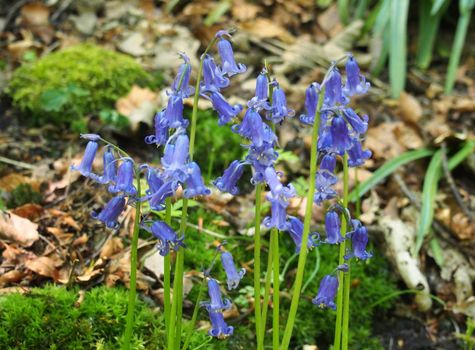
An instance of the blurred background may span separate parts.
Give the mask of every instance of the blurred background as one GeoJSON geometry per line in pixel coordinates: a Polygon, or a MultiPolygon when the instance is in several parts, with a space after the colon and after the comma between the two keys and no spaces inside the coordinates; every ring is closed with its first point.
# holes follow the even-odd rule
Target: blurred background
{"type": "MultiPolygon", "coordinates": [[[[363,169],[351,173],[352,203],[369,229],[374,259],[356,264],[352,282],[351,349],[472,349],[475,311],[473,284],[475,276],[475,153],[475,74],[473,0],[373,0],[158,1],[82,0],[0,1],[0,344],[2,349],[115,349],[124,326],[125,290],[128,284],[132,207],[123,215],[121,229],[111,233],[89,218],[91,209],[98,209],[108,201],[105,190],[69,171],[69,166],[81,159],[84,145],[79,139],[80,132],[94,132],[116,142],[141,162],[159,163],[162,150],[144,146],[143,137],[153,132],[153,115],[165,106],[167,90],[181,62],[177,52],[184,51],[191,58],[195,76],[200,54],[219,29],[232,29],[235,58],[248,66],[247,72],[236,78],[224,93],[229,102],[245,104],[254,94],[255,80],[266,60],[298,118],[279,127],[279,165],[300,195],[289,205],[291,215],[304,214],[311,130],[298,122],[308,84],[322,79],[330,62],[352,51],[371,87],[370,92],[353,102],[359,112],[369,115],[370,127],[364,144],[374,153],[363,169]]],[[[228,323],[236,328],[235,335],[224,342],[210,342],[205,349],[247,349],[253,338],[252,239],[253,202],[252,185],[243,183],[242,194],[233,198],[214,191],[210,197],[193,203],[187,245],[185,318],[190,318],[198,286],[195,276],[212,258],[216,241],[226,237],[242,266],[250,272],[233,298],[236,306],[225,315],[228,323]]],[[[304,295],[292,342],[295,349],[328,349],[333,339],[334,312],[312,308],[310,300],[318,290],[318,281],[335,266],[336,252],[323,246],[310,253],[304,295]]],[[[163,323],[159,312],[163,304],[161,257],[154,252],[154,240],[145,232],[141,233],[139,287],[141,298],[135,341],[137,348],[162,349],[163,323]]],[[[201,101],[195,154],[207,183],[220,176],[230,162],[243,156],[240,140],[227,126],[220,127],[209,103],[201,101]]],[[[282,258],[282,310],[288,309],[291,283],[297,266],[291,238],[283,237],[282,258]]],[[[206,330],[210,323],[200,321],[190,349],[207,341],[206,330]]],[[[318,230],[323,218],[323,208],[314,206],[313,224],[318,230]]],[[[177,203],[172,214],[178,218],[181,209],[177,203]]]]}

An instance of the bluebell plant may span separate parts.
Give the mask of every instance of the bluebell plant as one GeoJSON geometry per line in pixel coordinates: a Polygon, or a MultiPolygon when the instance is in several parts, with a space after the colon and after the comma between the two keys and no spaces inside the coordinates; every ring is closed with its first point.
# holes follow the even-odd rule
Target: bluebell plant
{"type": "MultiPolygon", "coordinates": [[[[372,154],[362,146],[368,127],[368,117],[357,113],[349,104],[353,96],[366,93],[370,86],[361,73],[355,58],[350,54],[346,56],[346,79],[342,78],[337,62],[333,63],[321,83],[312,82],[305,91],[305,111],[297,120],[312,127],[312,138],[309,188],[303,221],[286,213],[290,202],[297,194],[291,183],[285,184],[281,173],[277,170],[278,146],[276,127],[295,116],[295,111],[288,106],[285,93],[266,65],[257,75],[255,92],[245,105],[231,104],[227,101],[223,90],[230,86],[232,77],[246,71],[247,67],[235,60],[229,31],[219,31],[201,56],[195,87],[191,86],[192,64],[184,52],[178,55],[183,60],[168,92],[166,107],[157,112],[154,118],[154,133],[145,138],[145,143],[163,148],[160,166],[136,163],[124,150],[95,134],[85,134],[81,136],[88,141],[82,161],[71,168],[99,184],[105,185],[112,197],[101,210],[92,211],[92,217],[103,222],[108,228],[119,229],[121,215],[128,205],[136,207],[136,217],[132,241],[129,304],[124,342],[125,348],[129,350],[133,321],[138,233],[140,227],[157,239],[157,251],[164,256],[165,315],[167,346],[169,350],[180,349],[182,328],[183,264],[186,235],[188,199],[208,195],[212,192],[204,183],[199,165],[193,159],[198,99],[202,97],[210,101],[217,114],[217,125],[224,127],[229,124],[232,131],[243,138],[243,146],[247,151],[245,158],[233,160],[227,169],[213,183],[220,191],[239,195],[239,182],[244,173],[244,167],[249,166],[252,171],[251,183],[255,186],[256,204],[254,234],[254,297],[257,349],[262,350],[268,303],[262,304],[260,274],[261,226],[271,231],[269,242],[272,271],[266,278],[273,283],[273,349],[288,350],[299,301],[308,251],[324,243],[339,247],[340,257],[334,272],[323,277],[313,303],[320,307],[336,309],[337,314],[334,350],[348,349],[348,308],[343,309],[342,305],[349,305],[351,261],[371,258],[372,254],[367,251],[368,232],[359,220],[351,218],[348,208],[348,167],[360,167],[372,154]],[[288,234],[294,243],[299,259],[290,310],[282,341],[279,332],[279,233],[288,234]],[[320,206],[325,202],[325,235],[310,230],[313,203],[320,206]],[[182,216],[179,229],[174,229],[171,220],[171,203],[182,187],[182,216]],[[93,163],[99,152],[100,144],[104,145],[102,175],[93,172],[93,163]],[[184,99],[193,96],[194,100],[191,120],[184,118],[184,99]],[[343,194],[337,193],[336,186],[339,179],[336,172],[340,161],[343,167],[343,194]],[[171,299],[171,266],[170,255],[173,251],[176,255],[173,291],[176,297],[171,299]],[[270,203],[270,214],[261,219],[262,197],[270,203]],[[220,58],[215,60],[210,51],[215,44],[220,58]],[[148,188],[141,190],[142,174],[146,181],[148,188]],[[141,206],[148,203],[149,213],[144,213],[141,206]],[[162,210],[166,219],[159,218],[156,214],[162,210]]],[[[204,273],[202,286],[207,281],[209,301],[197,301],[193,319],[195,323],[199,305],[207,309],[211,323],[210,336],[222,339],[233,335],[234,328],[225,323],[223,312],[231,307],[231,300],[222,296],[219,282],[210,275],[216,256],[212,264],[204,273]]],[[[217,250],[226,278],[228,291],[236,289],[247,270],[237,268],[233,256],[220,245],[217,250]]],[[[190,331],[183,350],[189,343],[190,331]]]]}

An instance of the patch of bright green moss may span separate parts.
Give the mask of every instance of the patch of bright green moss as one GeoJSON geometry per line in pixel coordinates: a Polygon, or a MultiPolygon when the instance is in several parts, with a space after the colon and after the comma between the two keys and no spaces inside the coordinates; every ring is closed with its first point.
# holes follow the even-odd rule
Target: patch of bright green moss
{"type": "Polygon", "coordinates": [[[128,56],[98,47],[91,44],[83,44],[49,54],[38,60],[31,63],[26,63],[14,72],[7,91],[11,95],[14,105],[24,112],[26,116],[36,123],[41,122],[55,122],[62,123],[74,121],[91,113],[97,113],[103,109],[112,108],[118,98],[127,94],[133,84],[147,81],[149,76],[138,63],[128,56]]]}
{"type": "Polygon", "coordinates": [[[21,184],[16,186],[11,193],[11,197],[7,204],[9,208],[15,208],[28,203],[40,203],[42,198],[40,193],[36,191],[28,184],[21,184]]]}

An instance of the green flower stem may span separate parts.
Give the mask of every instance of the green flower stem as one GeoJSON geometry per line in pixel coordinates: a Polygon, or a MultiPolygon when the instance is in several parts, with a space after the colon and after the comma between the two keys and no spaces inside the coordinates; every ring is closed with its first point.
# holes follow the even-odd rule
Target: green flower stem
{"type": "MultiPolygon", "coordinates": [[[[136,299],[136,281],[137,267],[138,245],[139,228],[141,213],[141,202],[137,201],[135,205],[135,217],[133,233],[131,250],[130,275],[130,284],[128,296],[128,309],[126,319],[126,328],[124,336],[124,340],[123,349],[128,350],[131,348],[131,340],[134,321],[134,314],[136,299]]],[[[141,191],[140,182],[140,172],[136,170],[137,192],[139,195],[141,191]]]]}
{"type": "Polygon", "coordinates": [[[279,250],[279,231],[275,228],[273,228],[271,234],[271,235],[275,237],[271,238],[273,246],[273,253],[272,251],[273,259],[273,322],[273,350],[278,350],[280,341],[279,330],[279,312],[280,296],[279,263],[279,257],[280,259],[279,250]]]}
{"type": "Polygon", "coordinates": [[[195,304],[193,313],[192,318],[189,325],[188,324],[188,329],[185,341],[183,346],[181,350],[187,350],[188,347],[195,327],[198,315],[203,292],[206,280],[204,277],[202,282],[201,282],[196,302],[195,304]]]}
{"type": "MultiPolygon", "coordinates": [[[[168,336],[170,320],[171,296],[171,269],[170,254],[166,254],[164,258],[164,309],[165,317],[166,333],[168,336]]],[[[171,199],[169,196],[165,201],[165,221],[169,226],[171,223],[171,199]]]]}
{"type": "Polygon", "coordinates": [[[261,294],[260,287],[261,289],[260,276],[260,265],[261,243],[260,231],[261,221],[261,200],[262,184],[258,183],[256,187],[255,196],[255,216],[254,249],[254,296],[255,318],[255,322],[257,346],[257,350],[263,350],[263,334],[261,331],[261,294]]]}
{"type": "MultiPolygon", "coordinates": [[[[350,291],[351,269],[350,260],[347,261],[348,266],[348,270],[345,274],[342,271],[344,284],[343,287],[344,292],[343,297],[343,306],[342,341],[342,350],[348,350],[349,329],[349,325],[350,295],[350,291]]],[[[348,207],[349,191],[349,178],[348,159],[348,155],[349,154],[345,153],[343,159],[343,170],[344,174],[343,181],[344,186],[343,199],[343,204],[346,209],[348,207]]],[[[345,218],[343,218],[342,231],[345,236],[346,234],[348,224],[345,218]]],[[[345,250],[340,258],[344,263],[344,256],[347,247],[350,243],[345,240],[342,244],[345,246],[345,250]]]]}
{"type": "MultiPolygon", "coordinates": [[[[312,213],[313,199],[315,191],[315,182],[317,167],[317,145],[322,105],[323,105],[324,89],[324,84],[322,83],[322,89],[320,92],[312,129],[312,139],[310,163],[310,168],[309,189],[307,194],[307,198],[302,239],[302,242],[307,242],[309,236],[311,219],[312,213]]],[[[289,346],[299,302],[300,298],[300,293],[303,281],[303,277],[307,255],[307,250],[304,243],[299,255],[297,271],[289,313],[280,350],[287,350],[289,346]]]]}
{"type": "Polygon", "coordinates": [[[270,288],[272,276],[272,271],[273,239],[274,235],[271,235],[270,239],[268,259],[267,262],[266,278],[265,283],[264,295],[262,311],[261,326],[262,341],[264,342],[265,335],[265,331],[267,319],[267,314],[269,302],[270,292],[270,288]]]}

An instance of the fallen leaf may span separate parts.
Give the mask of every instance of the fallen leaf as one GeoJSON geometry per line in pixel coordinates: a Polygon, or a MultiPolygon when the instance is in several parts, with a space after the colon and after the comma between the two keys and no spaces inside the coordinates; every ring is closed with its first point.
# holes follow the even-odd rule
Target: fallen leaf
{"type": "Polygon", "coordinates": [[[32,271],[42,276],[53,278],[54,280],[58,280],[58,271],[56,268],[56,262],[52,259],[43,255],[42,257],[38,257],[34,259],[28,260],[25,262],[25,266],[32,271]]]}
{"type": "Polygon", "coordinates": [[[144,49],[145,38],[141,33],[137,32],[133,32],[117,45],[118,49],[123,52],[131,55],[136,57],[143,56],[148,52],[144,49]]]}
{"type": "Polygon", "coordinates": [[[31,2],[24,5],[21,9],[21,17],[22,25],[32,31],[36,35],[40,37],[45,43],[50,43],[55,34],[53,29],[49,23],[49,15],[50,11],[48,7],[41,2],[31,2]]]}
{"type": "Polygon", "coordinates": [[[423,115],[423,111],[421,106],[418,100],[413,96],[405,92],[401,92],[399,99],[399,112],[402,119],[410,123],[417,124],[423,115]]]}
{"type": "Polygon", "coordinates": [[[147,88],[142,88],[136,85],[134,85],[128,95],[121,98],[116,102],[116,108],[119,113],[127,117],[128,117],[132,130],[135,131],[138,129],[140,123],[142,122],[148,125],[152,125],[154,114],[155,116],[156,107],[159,103],[159,95],[147,88]]]}
{"type": "Polygon", "coordinates": [[[259,13],[262,9],[261,7],[255,4],[253,4],[243,0],[237,0],[239,1],[234,1],[234,3],[232,7],[232,15],[235,20],[243,21],[255,19],[258,12],[259,13]]]}
{"type": "Polygon", "coordinates": [[[74,240],[72,244],[73,247],[80,246],[81,246],[87,243],[89,239],[88,235],[86,234],[84,234],[74,240]]]}
{"type": "Polygon", "coordinates": [[[17,173],[12,173],[5,176],[0,179],[0,189],[1,189],[7,192],[10,192],[15,189],[18,185],[25,184],[29,184],[35,191],[39,191],[40,184],[37,182],[33,181],[29,178],[17,173]]]}
{"type": "Polygon", "coordinates": [[[148,256],[147,257],[144,262],[144,267],[151,271],[156,277],[158,279],[160,279],[164,272],[164,258],[155,247],[150,250],[154,253],[148,256]]]}
{"type": "Polygon", "coordinates": [[[29,220],[7,211],[8,212],[0,211],[0,237],[20,244],[24,246],[31,246],[35,241],[39,239],[38,229],[38,225],[34,223],[29,220]]]}
{"type": "Polygon", "coordinates": [[[294,43],[295,39],[292,34],[283,27],[271,20],[266,18],[256,18],[252,20],[247,22],[241,23],[240,27],[244,30],[253,35],[259,38],[277,38],[288,44],[294,43]]]}
{"type": "Polygon", "coordinates": [[[124,247],[122,240],[118,237],[112,237],[111,239],[107,240],[101,250],[100,255],[101,258],[109,258],[114,255],[121,251],[124,247]]]}
{"type": "Polygon", "coordinates": [[[44,211],[43,207],[37,204],[32,203],[28,203],[23,205],[12,210],[12,214],[13,213],[21,217],[31,220],[33,220],[39,217],[44,211]]]}
{"type": "Polygon", "coordinates": [[[11,283],[16,283],[20,281],[21,281],[25,274],[21,271],[17,270],[12,270],[7,272],[0,275],[0,286],[11,283]]]}

